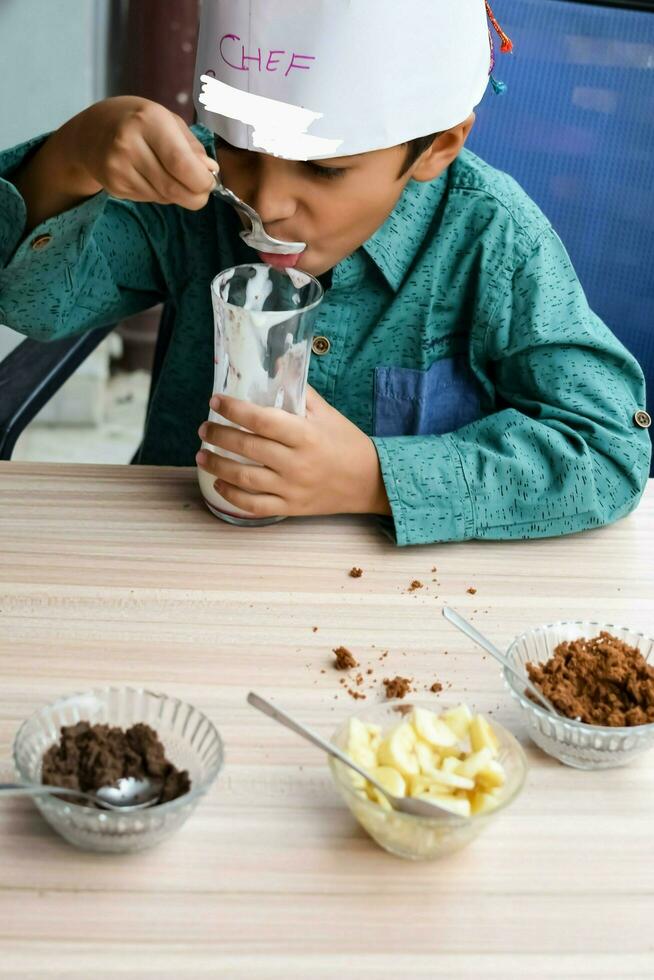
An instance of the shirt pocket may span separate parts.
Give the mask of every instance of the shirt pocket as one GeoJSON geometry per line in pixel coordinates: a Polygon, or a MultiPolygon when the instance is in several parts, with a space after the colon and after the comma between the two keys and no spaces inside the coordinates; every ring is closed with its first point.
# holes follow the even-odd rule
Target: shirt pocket
{"type": "Polygon", "coordinates": [[[380,437],[407,435],[438,435],[457,430],[481,417],[481,387],[475,378],[464,355],[439,360],[426,370],[382,366],[375,369],[374,418],[374,435],[380,437]]]}

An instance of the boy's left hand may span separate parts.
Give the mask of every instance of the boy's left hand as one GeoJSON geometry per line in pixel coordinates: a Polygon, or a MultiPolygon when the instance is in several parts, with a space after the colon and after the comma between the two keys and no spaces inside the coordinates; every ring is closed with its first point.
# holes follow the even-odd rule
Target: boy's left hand
{"type": "Polygon", "coordinates": [[[265,408],[226,396],[214,396],[210,403],[213,410],[245,431],[220,424],[207,422],[200,427],[199,435],[205,442],[263,465],[253,466],[234,461],[205,450],[198,453],[196,459],[199,466],[217,478],[216,488],[220,495],[235,506],[262,518],[274,516],[300,516],[343,513],[391,514],[375,446],[371,439],[309,387],[307,391],[307,417],[295,416],[281,409],[265,408]]]}

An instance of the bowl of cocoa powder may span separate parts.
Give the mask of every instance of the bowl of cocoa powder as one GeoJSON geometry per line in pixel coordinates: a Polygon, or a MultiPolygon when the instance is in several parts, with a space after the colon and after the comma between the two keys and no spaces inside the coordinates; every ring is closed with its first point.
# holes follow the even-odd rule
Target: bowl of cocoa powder
{"type": "Polygon", "coordinates": [[[212,720],[191,705],[166,695],[133,688],[101,688],[65,697],[36,711],[21,727],[14,742],[14,764],[19,778],[26,783],[42,783],[90,793],[124,778],[145,779],[162,786],[156,804],[143,810],[119,812],[105,810],[65,796],[47,795],[33,798],[44,819],[66,840],[79,848],[98,852],[121,853],[144,850],[168,838],[186,822],[219,773],[223,760],[223,743],[212,720]]]}
{"type": "Polygon", "coordinates": [[[654,639],[629,628],[589,621],[573,621],[539,626],[518,636],[508,648],[506,656],[519,676],[505,670],[504,677],[509,690],[524,711],[530,737],[543,750],[565,764],[582,769],[605,769],[623,765],[654,745],[654,639]],[[535,701],[520,682],[520,677],[529,678],[550,700],[561,717],[555,717],[535,701]]]}

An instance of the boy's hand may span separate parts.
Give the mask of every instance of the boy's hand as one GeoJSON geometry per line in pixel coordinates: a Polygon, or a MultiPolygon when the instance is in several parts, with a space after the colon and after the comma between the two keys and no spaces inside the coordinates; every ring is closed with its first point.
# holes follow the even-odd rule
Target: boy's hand
{"type": "Polygon", "coordinates": [[[53,133],[40,149],[12,173],[11,179],[23,197],[27,209],[25,234],[50,217],[62,213],[104,189],[113,197],[135,201],[178,205],[196,211],[206,205],[215,183],[212,173],[218,167],[181,118],[157,103],[142,98],[126,96],[106,99],[84,110],[53,133]]]}
{"type": "Polygon", "coordinates": [[[198,210],[206,205],[209,195],[215,184],[212,174],[217,168],[216,161],[207,155],[203,146],[193,135],[181,118],[156,102],[134,96],[122,96],[104,100],[85,110],[63,127],[58,136],[67,149],[69,161],[76,166],[80,181],[85,183],[84,191],[90,196],[103,188],[113,197],[135,201],[178,205],[191,210],[198,210]]]}
{"type": "Polygon", "coordinates": [[[211,401],[211,408],[230,421],[245,428],[248,432],[207,421],[199,430],[200,437],[210,444],[261,464],[253,466],[233,461],[206,451],[198,452],[197,461],[199,466],[217,478],[216,490],[230,503],[259,517],[352,513],[391,514],[373,441],[309,387],[307,394],[307,417],[295,416],[281,409],[265,408],[225,396],[215,396],[211,401]]]}

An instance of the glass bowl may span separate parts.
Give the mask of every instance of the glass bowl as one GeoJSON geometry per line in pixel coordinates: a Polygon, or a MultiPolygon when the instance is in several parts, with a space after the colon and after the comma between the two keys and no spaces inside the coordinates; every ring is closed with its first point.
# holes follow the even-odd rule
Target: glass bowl
{"type": "MultiPolygon", "coordinates": [[[[514,736],[493,720],[492,725],[500,744],[498,759],[504,767],[507,777],[496,807],[490,812],[466,817],[450,816],[431,819],[383,809],[373,801],[358,796],[343,764],[329,756],[330,769],[335,784],[355,818],[374,840],[383,848],[397,856],[412,860],[434,860],[459,850],[467,845],[476,837],[516,798],[524,785],[527,769],[526,756],[514,736]]],[[[434,702],[409,701],[405,699],[381,703],[359,711],[353,716],[364,722],[380,725],[384,733],[401,721],[403,713],[416,706],[434,712],[434,702]]],[[[332,735],[332,739],[342,750],[346,749],[349,719],[332,735]]]]}
{"type": "MultiPolygon", "coordinates": [[[[629,727],[606,727],[587,724],[570,719],[555,718],[543,708],[526,697],[524,689],[511,671],[504,670],[504,679],[512,695],[524,711],[531,739],[544,751],[568,766],[589,770],[607,769],[623,765],[654,745],[654,723],[629,727]]],[[[624,627],[590,621],[570,621],[539,626],[520,635],[509,646],[506,657],[519,674],[526,678],[526,662],[543,663],[551,657],[559,643],[584,637],[592,638],[604,630],[633,647],[637,648],[646,660],[651,660],[654,647],[654,640],[639,632],[624,627]]]]}
{"type": "Polygon", "coordinates": [[[207,717],[192,706],[174,698],[144,690],[127,688],[99,688],[85,693],[68,696],[40,709],[23,723],[14,741],[14,764],[21,781],[40,784],[42,759],[48,748],[59,740],[61,727],[75,724],[82,720],[127,728],[136,723],[147,723],[158,733],[169,759],[179,768],[188,770],[191,780],[191,791],[178,799],[143,810],[124,814],[83,806],[52,796],[34,797],[34,802],[47,822],[70,843],[84,850],[115,853],[133,852],[154,846],[170,836],[184,824],[218,775],[223,763],[223,744],[217,729],[207,717]]]}

